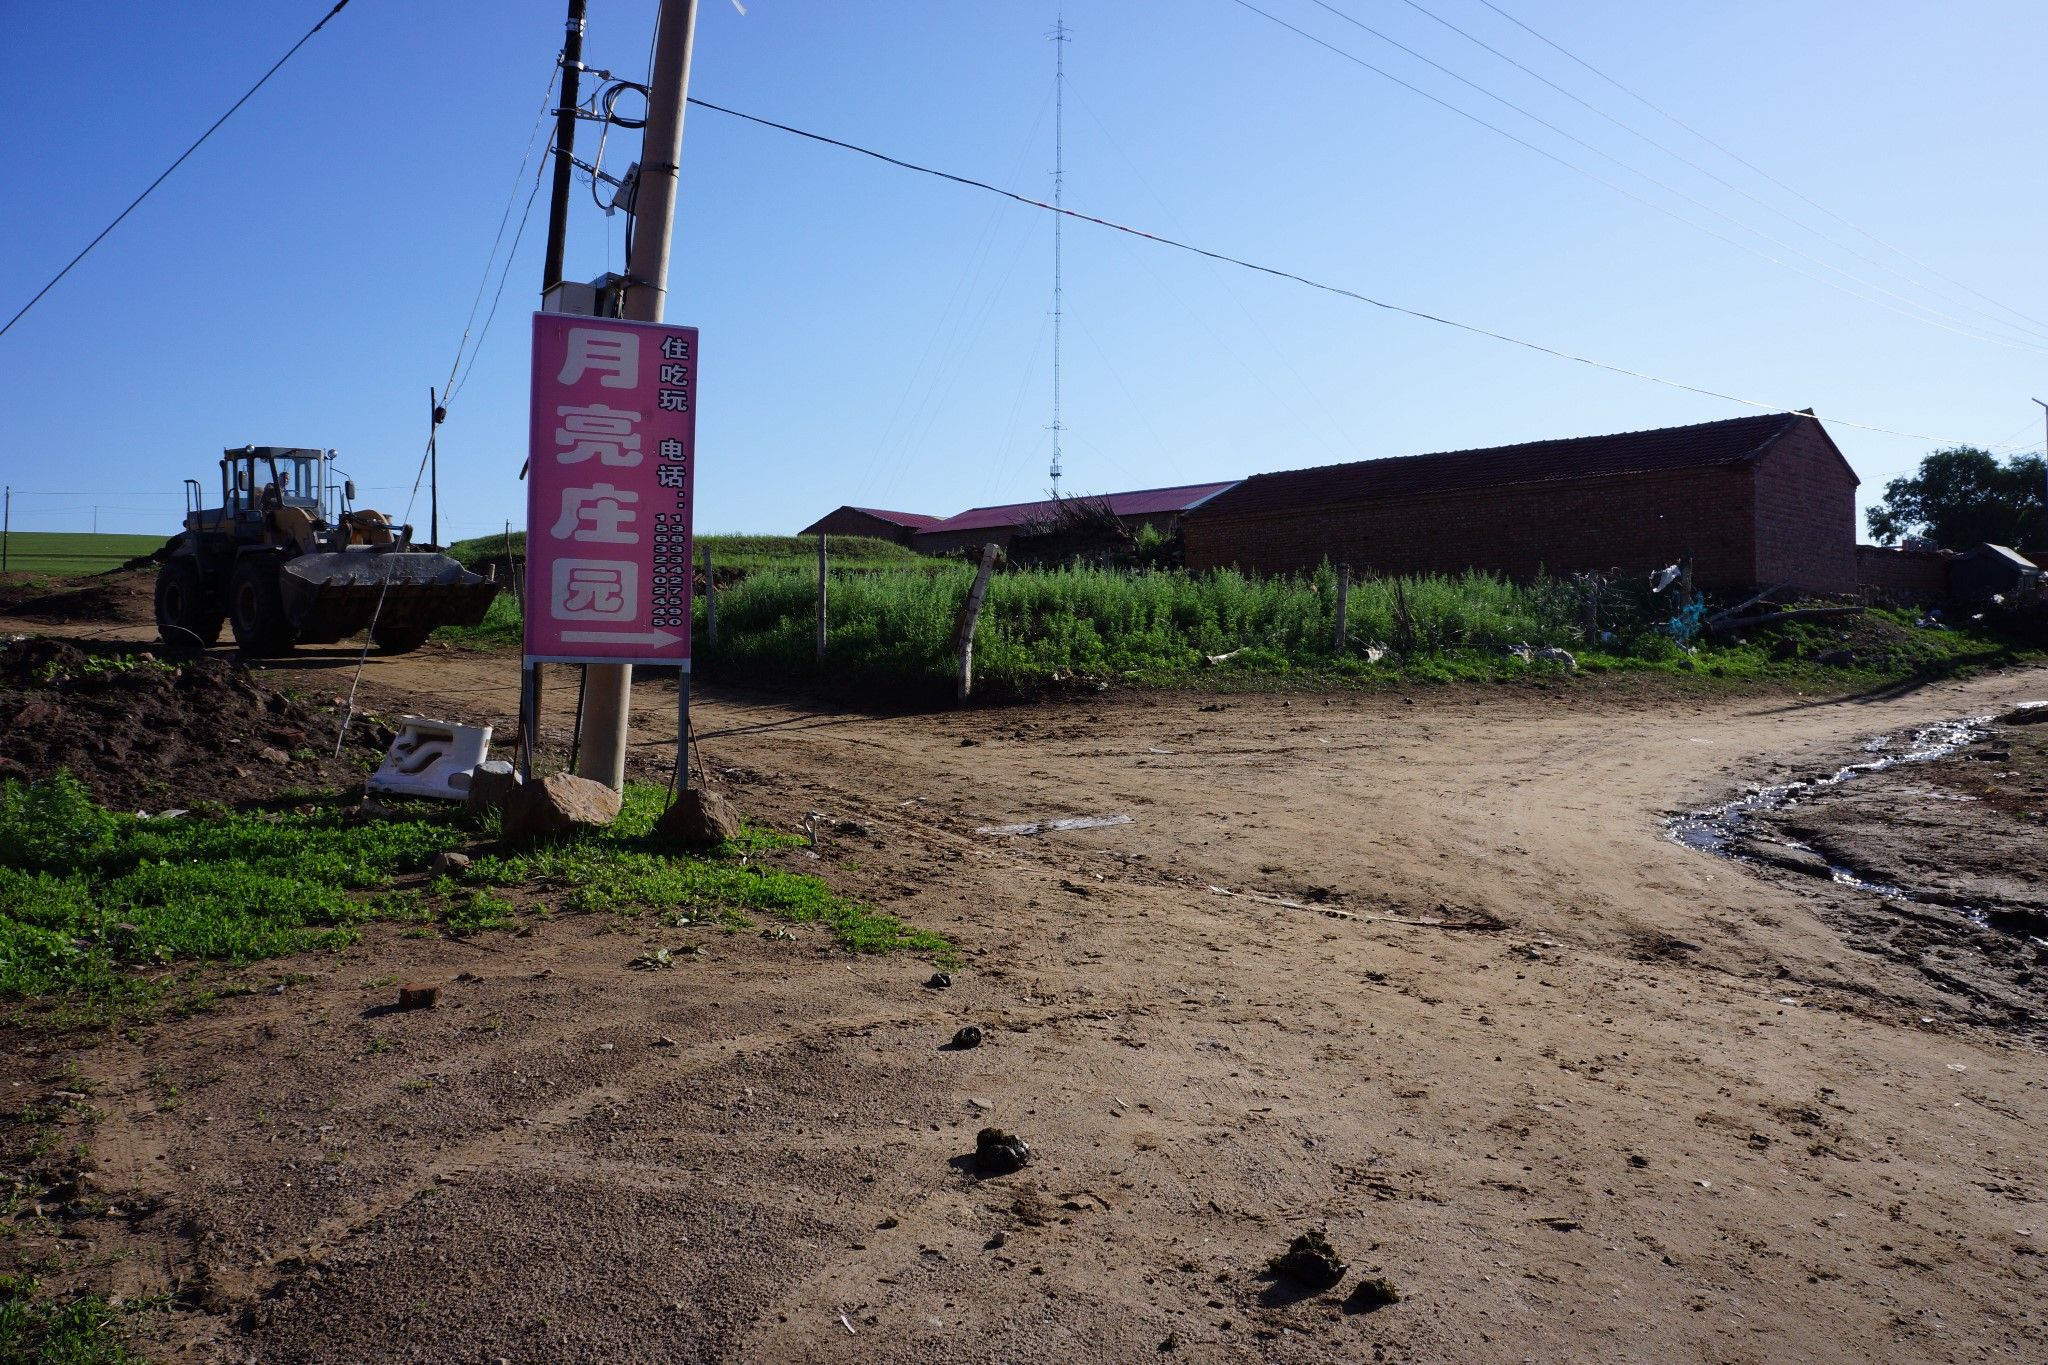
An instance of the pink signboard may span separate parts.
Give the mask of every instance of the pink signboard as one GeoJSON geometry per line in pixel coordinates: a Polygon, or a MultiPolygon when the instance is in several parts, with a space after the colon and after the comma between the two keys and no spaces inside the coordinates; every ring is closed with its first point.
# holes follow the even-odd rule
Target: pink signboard
{"type": "Polygon", "coordinates": [[[524,652],[530,662],[679,664],[687,671],[690,658],[692,512],[698,335],[695,328],[563,314],[534,315],[524,652]]]}

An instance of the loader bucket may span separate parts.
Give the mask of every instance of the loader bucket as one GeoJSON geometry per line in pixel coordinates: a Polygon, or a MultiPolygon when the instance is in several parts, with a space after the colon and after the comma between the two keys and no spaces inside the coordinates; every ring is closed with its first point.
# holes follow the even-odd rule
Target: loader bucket
{"type": "Polygon", "coordinates": [[[302,555],[281,565],[280,582],[285,610],[302,642],[323,643],[340,640],[370,627],[374,616],[380,630],[424,632],[441,626],[472,626],[482,621],[500,585],[463,568],[460,563],[445,554],[368,546],[327,553],[302,555]]]}

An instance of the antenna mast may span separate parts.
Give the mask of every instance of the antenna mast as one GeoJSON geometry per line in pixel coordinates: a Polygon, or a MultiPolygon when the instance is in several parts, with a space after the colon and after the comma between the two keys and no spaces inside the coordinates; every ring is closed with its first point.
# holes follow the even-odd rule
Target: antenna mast
{"type": "MultiPolygon", "coordinates": [[[[1063,213],[1056,212],[1054,222],[1054,272],[1052,338],[1052,449],[1050,471],[1051,492],[1057,498],[1062,470],[1061,452],[1063,424],[1061,418],[1061,336],[1063,305],[1063,213]]],[[[1063,119],[1064,47],[1067,37],[1062,14],[1057,17],[1052,40],[1056,45],[1055,102],[1055,160],[1053,188],[1053,206],[1058,211],[1063,204],[1063,119]]]]}

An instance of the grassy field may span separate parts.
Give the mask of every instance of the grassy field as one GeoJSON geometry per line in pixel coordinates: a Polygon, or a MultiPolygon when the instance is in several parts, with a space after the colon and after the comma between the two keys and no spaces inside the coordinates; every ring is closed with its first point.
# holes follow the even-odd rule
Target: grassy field
{"type": "MultiPolygon", "coordinates": [[[[759,535],[704,535],[695,540],[700,566],[702,552],[709,548],[721,580],[732,574],[747,575],[767,570],[815,567],[816,540],[810,537],[759,535]]],[[[865,537],[830,536],[827,551],[835,565],[850,568],[910,567],[933,562],[894,542],[865,537]]],[[[496,563],[502,576],[508,556],[522,566],[525,553],[525,531],[514,531],[508,536],[502,534],[459,541],[447,546],[449,554],[478,572],[485,563],[496,563]]]]}
{"type": "Polygon", "coordinates": [[[7,536],[6,570],[60,576],[100,572],[116,567],[132,558],[150,553],[163,545],[168,536],[14,531],[7,536]]]}
{"type": "Polygon", "coordinates": [[[495,813],[475,815],[426,803],[402,820],[363,820],[340,798],[311,796],[294,809],[147,820],[101,809],[78,784],[62,776],[49,784],[0,786],[0,997],[22,1025],[61,1029],[103,1027],[172,1010],[189,1011],[254,987],[204,970],[210,963],[243,966],[291,954],[346,946],[370,921],[402,921],[418,934],[471,934],[554,909],[615,912],[690,911],[692,922],[739,929],[750,912],[825,925],[840,943],[858,952],[907,949],[945,956],[946,941],[836,896],[824,882],[741,857],[793,842],[792,837],[754,831],[705,855],[688,854],[650,832],[665,799],[660,788],[631,787],[621,819],[600,835],[543,842],[528,849],[479,858],[461,881],[440,878],[399,890],[393,880],[425,870],[435,853],[465,846],[495,832],[495,813]]]}
{"type": "MultiPolygon", "coordinates": [[[[1585,589],[1559,580],[1520,585],[1486,574],[1360,580],[1350,589],[1347,648],[1334,648],[1335,574],[1253,580],[1237,574],[1034,568],[994,576],[974,648],[978,685],[997,694],[1101,683],[1244,688],[1286,683],[1507,679],[1567,671],[1562,663],[1523,658],[1516,647],[1565,649],[1582,672],[1653,671],[1709,677],[1831,683],[1935,675],[2014,661],[2029,651],[1987,629],[1923,629],[1914,612],[1873,610],[1854,617],[1785,624],[1750,638],[1713,638],[1683,648],[1669,633],[1670,602],[1630,583],[1602,590],[1596,637],[1588,640],[1585,589]]],[[[815,570],[805,567],[766,569],[718,589],[720,640],[714,649],[705,637],[700,599],[694,667],[705,678],[751,681],[806,680],[943,695],[953,676],[952,632],[973,572],[958,562],[926,560],[916,572],[841,570],[831,583],[829,655],[821,667],[814,655],[815,570]]],[[[506,596],[471,639],[517,644],[519,606],[506,596]]]]}

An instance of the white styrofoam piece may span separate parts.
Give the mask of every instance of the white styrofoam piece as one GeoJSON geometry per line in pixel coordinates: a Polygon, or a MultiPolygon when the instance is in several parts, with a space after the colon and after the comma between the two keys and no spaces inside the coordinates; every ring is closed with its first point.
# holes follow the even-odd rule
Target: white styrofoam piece
{"type": "Polygon", "coordinates": [[[398,733],[385,759],[366,784],[369,790],[403,795],[454,800],[465,800],[472,771],[486,758],[493,730],[490,726],[471,726],[408,715],[401,717],[398,733]]]}

